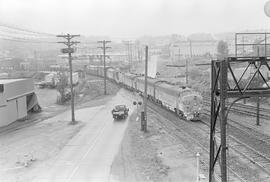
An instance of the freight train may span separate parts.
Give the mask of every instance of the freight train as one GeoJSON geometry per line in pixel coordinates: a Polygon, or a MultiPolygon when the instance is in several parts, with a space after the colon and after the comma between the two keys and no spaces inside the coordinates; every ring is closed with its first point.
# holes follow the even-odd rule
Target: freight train
{"type": "MultiPolygon", "coordinates": [[[[195,121],[200,120],[200,115],[202,111],[203,101],[201,94],[188,87],[170,84],[169,82],[158,79],[148,78],[148,84],[147,91],[148,99],[174,112],[178,115],[189,120],[195,121]]],[[[106,71],[107,78],[117,83],[122,85],[128,89],[134,91],[141,93],[139,94],[144,94],[144,76],[142,75],[127,73],[122,72],[114,68],[106,67],[107,73],[106,71]]],[[[87,70],[88,74],[96,75],[104,77],[104,68],[101,66],[88,66],[87,70]]]]}

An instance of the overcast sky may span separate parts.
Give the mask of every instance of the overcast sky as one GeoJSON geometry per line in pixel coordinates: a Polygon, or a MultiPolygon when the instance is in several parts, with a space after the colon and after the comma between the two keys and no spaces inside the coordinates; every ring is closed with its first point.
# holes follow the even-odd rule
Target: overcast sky
{"type": "Polygon", "coordinates": [[[202,32],[209,33],[226,32],[230,31],[232,32],[250,29],[266,29],[270,28],[270,18],[265,15],[264,10],[264,5],[267,0],[0,0],[0,22],[32,29],[33,30],[57,34],[62,33],[72,33],[88,35],[107,35],[115,37],[133,37],[145,35],[166,35],[174,33],[187,35],[193,33],[202,32]]]}

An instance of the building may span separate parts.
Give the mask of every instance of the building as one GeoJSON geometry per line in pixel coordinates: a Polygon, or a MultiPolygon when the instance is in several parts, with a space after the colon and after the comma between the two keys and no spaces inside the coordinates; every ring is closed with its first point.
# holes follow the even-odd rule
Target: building
{"type": "Polygon", "coordinates": [[[28,112],[33,111],[39,111],[40,107],[38,103],[34,88],[34,84],[32,79],[0,79],[0,127],[5,126],[19,119],[25,118],[26,117],[28,112]]]}
{"type": "Polygon", "coordinates": [[[12,58],[8,59],[0,60],[0,69],[3,70],[18,70],[20,67],[20,63],[24,60],[20,59],[14,58],[11,59],[12,58]]]}

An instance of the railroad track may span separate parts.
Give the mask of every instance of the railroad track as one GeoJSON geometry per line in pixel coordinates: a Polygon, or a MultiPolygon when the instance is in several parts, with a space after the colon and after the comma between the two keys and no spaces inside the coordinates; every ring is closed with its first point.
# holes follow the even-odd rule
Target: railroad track
{"type": "MultiPolygon", "coordinates": [[[[164,118],[168,118],[163,116],[165,112],[169,112],[169,114],[173,115],[173,113],[166,111],[160,112],[160,109],[156,108],[158,106],[156,106],[152,103],[148,104],[153,113],[154,112],[156,116],[155,120],[156,119],[160,124],[160,128],[161,127],[167,131],[167,133],[174,136],[176,140],[186,140],[185,144],[186,143],[188,143],[193,146],[188,147],[193,149],[192,150],[199,146],[202,150],[202,154],[204,153],[209,154],[209,145],[208,141],[210,141],[204,137],[202,137],[203,135],[198,134],[197,128],[195,131],[193,126],[187,126],[190,124],[185,121],[179,122],[179,117],[178,119],[175,115],[175,119],[165,120],[164,119],[164,118]],[[190,131],[193,130],[192,134],[186,131],[190,131]]],[[[229,173],[229,177],[230,181],[240,181],[245,182],[246,180],[236,173],[232,168],[228,167],[229,173]]],[[[208,166],[209,156],[205,155],[203,160],[201,160],[201,162],[205,171],[208,171],[208,166]]],[[[215,178],[220,179],[220,177],[217,173],[215,178]]],[[[194,124],[198,124],[200,123],[196,123],[194,124]]]]}
{"type": "MultiPolygon", "coordinates": [[[[231,135],[227,136],[228,137],[227,140],[228,140],[229,148],[236,152],[240,155],[248,160],[257,166],[267,174],[268,174],[270,178],[270,157],[255,149],[251,146],[241,141],[235,137],[231,135]]],[[[209,126],[210,128],[210,126],[208,122],[202,121],[203,122],[209,126]]],[[[246,132],[242,130],[242,131],[246,133],[246,132]]],[[[268,145],[270,146],[269,142],[268,145]]],[[[270,179],[269,177],[268,181],[270,179]]],[[[264,142],[266,142],[265,140],[264,142]]]]}
{"type": "MultiPolygon", "coordinates": [[[[246,126],[239,123],[239,122],[229,119],[228,125],[230,126],[231,132],[230,130],[230,135],[227,135],[229,140],[229,148],[232,149],[240,155],[248,160],[257,166],[269,176],[266,176],[266,181],[270,181],[270,156],[269,151],[267,154],[267,150],[268,152],[270,148],[270,137],[255,131],[251,131],[250,129],[246,129],[246,126]],[[233,130],[237,129],[239,133],[239,134],[235,136],[243,135],[246,141],[244,142],[237,138],[242,138],[240,137],[236,137],[232,135],[233,130]],[[229,124],[233,122],[235,124],[229,124]]],[[[210,127],[210,123],[202,120],[203,123],[210,127]]]]}
{"type": "MultiPolygon", "coordinates": [[[[257,115],[257,107],[255,106],[242,104],[238,103],[234,103],[234,104],[231,109],[231,111],[238,114],[242,114],[254,117],[258,116],[257,115]]],[[[266,119],[269,120],[270,118],[270,109],[262,108],[259,109],[259,114],[260,118],[266,119]]],[[[204,105],[208,107],[211,106],[210,98],[206,97],[204,97],[204,105]]],[[[232,103],[228,103],[227,105],[231,104],[232,103]]]]}
{"type": "MultiPolygon", "coordinates": [[[[257,137],[258,139],[258,140],[262,141],[267,144],[270,145],[270,136],[263,133],[255,126],[247,123],[248,122],[240,122],[230,118],[227,119],[227,121],[228,125],[233,127],[237,128],[248,135],[250,135],[252,132],[256,139],[257,137]]],[[[210,118],[210,110],[208,109],[204,109],[205,112],[203,114],[210,118]]]]}
{"type": "MultiPolygon", "coordinates": [[[[256,167],[256,169],[260,169],[264,174],[256,177],[261,181],[270,181],[270,156],[268,156],[267,151],[270,152],[270,144],[267,136],[259,137],[263,134],[259,133],[252,133],[251,130],[247,131],[239,128],[240,127],[230,126],[238,129],[240,131],[234,131],[234,133],[238,132],[238,136],[244,134],[245,132],[245,136],[249,136],[248,140],[252,138],[252,140],[243,142],[238,139],[230,133],[228,136],[230,143],[229,142],[230,149],[233,153],[233,156],[241,155],[247,162],[252,162],[256,167]],[[263,149],[266,144],[267,150],[263,149]],[[263,143],[264,144],[253,144],[256,143],[263,143]]],[[[166,130],[168,134],[173,135],[176,140],[183,140],[183,138],[187,138],[192,141],[187,141],[191,146],[195,144],[201,148],[204,152],[209,153],[209,147],[208,138],[203,138],[209,131],[209,122],[202,121],[203,125],[207,125],[207,129],[203,128],[199,123],[196,123],[192,126],[187,127],[191,122],[188,123],[183,121],[179,122],[179,118],[175,117],[174,119],[164,119],[169,117],[167,113],[165,117],[163,112],[171,113],[169,114],[173,115],[173,113],[163,108],[161,113],[160,111],[160,107],[153,103],[149,103],[148,105],[156,115],[156,119],[160,124],[160,126],[166,130]],[[201,135],[198,129],[198,127],[201,131],[201,135]]],[[[229,179],[236,181],[248,181],[252,180],[246,177],[251,175],[248,173],[253,171],[250,166],[249,171],[240,169],[243,165],[238,167],[235,161],[229,161],[233,159],[228,159],[228,163],[231,166],[227,166],[229,171],[229,179]]],[[[206,156],[203,162],[204,166],[208,166],[206,161],[208,161],[206,156]]],[[[263,109],[265,113],[268,110],[263,109]]],[[[257,108],[252,106],[249,108],[257,108]]],[[[233,121],[238,124],[240,122],[233,121]]],[[[251,181],[257,181],[257,179],[253,180],[251,181]]],[[[218,179],[219,175],[216,175],[218,179]]]]}

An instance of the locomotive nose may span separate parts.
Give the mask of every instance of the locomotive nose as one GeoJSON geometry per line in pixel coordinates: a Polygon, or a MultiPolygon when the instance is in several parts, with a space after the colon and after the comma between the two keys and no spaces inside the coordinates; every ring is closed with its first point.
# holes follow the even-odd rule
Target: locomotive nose
{"type": "Polygon", "coordinates": [[[182,98],[182,107],[184,111],[185,115],[188,120],[194,120],[192,119],[197,118],[201,110],[202,100],[199,95],[195,95],[191,94],[192,95],[188,95],[182,98]]]}

